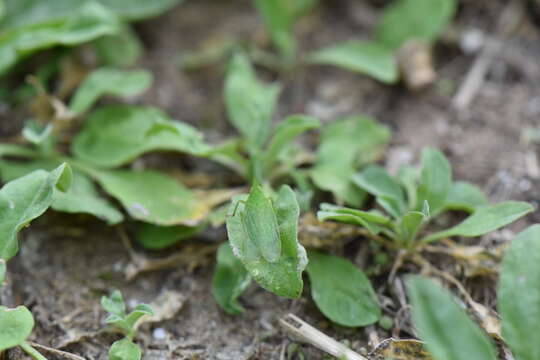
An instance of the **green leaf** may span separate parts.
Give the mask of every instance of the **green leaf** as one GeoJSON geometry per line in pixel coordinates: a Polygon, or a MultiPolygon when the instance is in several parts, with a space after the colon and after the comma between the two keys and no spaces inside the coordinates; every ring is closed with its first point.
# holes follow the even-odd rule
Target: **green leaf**
{"type": "Polygon", "coordinates": [[[69,186],[71,175],[71,169],[65,164],[63,164],[51,172],[40,170],[35,171],[23,177],[7,183],[0,191],[0,258],[7,260],[16,254],[18,249],[17,233],[32,220],[44,213],[51,204],[53,200],[54,188],[65,191],[69,186]]]}
{"type": "Polygon", "coordinates": [[[398,78],[398,70],[393,51],[377,43],[354,40],[350,40],[324,48],[308,54],[307,61],[314,64],[334,65],[352,71],[368,75],[384,83],[392,84],[397,82],[398,78]]]}
{"type": "Polygon", "coordinates": [[[95,40],[92,44],[101,63],[108,66],[123,67],[134,65],[140,57],[143,50],[141,42],[135,33],[130,27],[126,25],[118,33],[101,37],[95,40]]]}
{"type": "Polygon", "coordinates": [[[406,208],[405,197],[403,190],[400,184],[393,178],[381,167],[377,165],[369,165],[359,173],[353,176],[352,179],[355,184],[367,192],[375,196],[378,203],[391,215],[395,218],[399,218],[404,213],[406,208]]]}
{"type": "Polygon", "coordinates": [[[72,152],[79,158],[88,163],[105,167],[116,167],[127,163],[147,152],[161,150],[173,150],[197,155],[209,151],[209,147],[203,141],[202,134],[189,125],[171,120],[166,114],[156,108],[125,105],[104,106],[91,114],[87,119],[83,128],[74,139],[72,146],[72,152]]]}
{"type": "MultiPolygon", "coordinates": [[[[294,54],[295,48],[295,42],[293,34],[293,28],[295,17],[290,6],[287,4],[287,0],[254,0],[254,3],[263,20],[275,46],[279,49],[283,56],[290,57],[294,54]]],[[[289,2],[294,3],[294,0],[289,2]]]]}
{"type": "Polygon", "coordinates": [[[321,132],[321,138],[317,153],[316,162],[310,173],[315,184],[318,188],[329,191],[340,201],[344,201],[349,205],[359,207],[365,197],[365,193],[356,187],[350,179],[359,168],[377,159],[388,142],[390,137],[390,132],[387,127],[379,124],[373,119],[362,116],[354,116],[334,122],[324,127],[321,132]]]}
{"type": "Polygon", "coordinates": [[[142,355],[140,348],[129,339],[127,337],[122,339],[114,342],[109,350],[108,355],[108,360],[140,360],[142,355]]]}
{"type": "Polygon", "coordinates": [[[117,170],[115,171],[94,171],[93,176],[100,183],[107,193],[116,198],[130,215],[134,219],[153,224],[166,226],[179,225],[196,226],[210,210],[209,206],[200,199],[194,193],[171,177],[158,172],[149,170],[141,171],[117,170]]]}
{"type": "Polygon", "coordinates": [[[120,28],[120,22],[116,15],[100,4],[95,2],[87,2],[72,11],[69,15],[63,18],[58,17],[54,19],[44,19],[44,21],[12,28],[7,25],[1,27],[5,30],[0,33],[0,75],[2,75],[20,60],[29,56],[39,50],[59,46],[72,46],[95,39],[104,35],[116,33],[120,28]]]}
{"type": "Polygon", "coordinates": [[[452,185],[452,178],[451,167],[445,156],[438,150],[431,148],[425,148],[422,152],[422,165],[420,177],[420,182],[417,191],[417,202],[416,209],[419,210],[423,207],[425,201],[428,202],[431,212],[435,215],[439,213],[443,208],[447,197],[452,185]]]}
{"type": "Polygon", "coordinates": [[[139,319],[144,316],[148,315],[150,316],[154,314],[153,310],[149,305],[145,304],[138,304],[134,309],[134,310],[127,315],[125,320],[127,327],[131,330],[129,331],[133,331],[134,326],[139,319]]]}
{"type": "Polygon", "coordinates": [[[485,206],[489,204],[487,199],[483,192],[479,188],[472,184],[464,181],[460,181],[452,184],[452,186],[445,201],[444,206],[444,210],[462,210],[471,213],[475,211],[478,207],[485,206]]]}
{"type": "Polygon", "coordinates": [[[40,124],[35,121],[31,120],[26,122],[25,126],[22,131],[23,137],[31,143],[38,146],[41,145],[50,138],[53,128],[52,123],[45,125],[40,124]]]}
{"type": "Polygon", "coordinates": [[[239,314],[245,309],[238,303],[237,299],[249,285],[251,281],[250,277],[241,261],[235,257],[229,244],[225,243],[220,245],[217,254],[217,263],[212,282],[212,294],[219,305],[229,314],[239,314]]]}
{"type": "Polygon", "coordinates": [[[435,41],[436,39],[450,22],[456,10],[456,0],[396,0],[384,9],[381,20],[375,30],[376,40],[392,49],[397,49],[406,41],[410,39],[419,39],[430,43],[435,41]]]}
{"type": "Polygon", "coordinates": [[[183,225],[171,226],[160,226],[144,223],[138,224],[137,240],[145,249],[156,250],[164,249],[177,243],[185,239],[189,238],[198,233],[204,228],[204,225],[198,226],[187,226],[183,225]]]}
{"type": "MultiPolygon", "coordinates": [[[[231,206],[231,212],[226,221],[228,238],[235,255],[240,259],[253,279],[266,289],[280,296],[290,298],[296,298],[300,296],[303,288],[302,273],[307,263],[307,257],[304,249],[297,240],[297,226],[299,214],[299,207],[294,193],[290,187],[282,186],[277,194],[273,207],[279,230],[279,239],[281,243],[281,255],[277,261],[269,262],[264,258],[258,245],[259,240],[256,241],[249,236],[245,228],[242,218],[250,214],[245,214],[247,208],[242,200],[236,199],[231,206]]],[[[260,221],[267,221],[266,218],[260,221]]]]}
{"type": "Polygon", "coordinates": [[[350,262],[344,259],[335,256],[327,255],[313,251],[309,251],[309,264],[306,269],[310,279],[312,297],[323,314],[332,321],[343,326],[356,327],[369,325],[378,321],[381,313],[375,293],[368,279],[363,272],[350,262]]]}
{"type": "Polygon", "coordinates": [[[520,233],[513,239],[503,258],[498,294],[498,309],[502,319],[502,334],[506,343],[512,351],[516,360],[534,360],[540,358],[540,343],[531,340],[532,334],[537,334],[540,329],[540,324],[538,320],[540,313],[540,225],[533,225],[520,233]]]}
{"type": "Polygon", "coordinates": [[[278,158],[283,149],[296,137],[302,133],[309,130],[318,128],[320,125],[319,120],[312,117],[303,115],[292,115],[285,118],[276,128],[268,146],[264,153],[263,160],[266,173],[269,173],[272,168],[272,166],[278,158]]]}
{"type": "Polygon", "coordinates": [[[104,67],[92,71],[83,81],[72,98],[69,105],[69,110],[78,114],[85,112],[90,109],[95,102],[101,97],[105,95],[112,95],[122,97],[133,96],[143,92],[149,88],[152,82],[152,74],[145,70],[122,70],[104,67]]]}
{"type": "Polygon", "coordinates": [[[419,174],[417,169],[413,167],[409,166],[401,166],[398,172],[397,178],[405,190],[406,194],[408,208],[415,208],[417,201],[417,183],[419,174]]]}
{"type": "Polygon", "coordinates": [[[434,233],[424,238],[422,242],[429,242],[447,237],[456,236],[473,237],[482,235],[490,232],[507,225],[513,222],[534,210],[530,204],[523,202],[508,201],[494,205],[478,207],[475,212],[459,224],[446,230],[434,233]]]}
{"type": "MultiPolygon", "coordinates": [[[[120,222],[124,219],[122,213],[115,208],[111,203],[100,195],[91,180],[85,175],[78,171],[73,171],[73,177],[71,185],[68,191],[62,192],[55,190],[51,208],[55,210],[70,213],[84,213],[92,215],[112,225],[120,222]]],[[[51,170],[58,166],[58,161],[35,161],[23,163],[3,161],[0,161],[0,168],[1,176],[4,181],[9,181],[18,178],[38,169],[51,170]]]]}
{"type": "Polygon", "coordinates": [[[109,297],[103,295],[101,299],[101,304],[104,309],[111,314],[116,316],[122,319],[126,316],[125,312],[126,308],[121,292],[118,290],[114,290],[109,297]]]}
{"type": "Polygon", "coordinates": [[[280,88],[278,85],[274,84],[267,85],[257,80],[255,73],[248,59],[244,54],[238,53],[231,60],[228,67],[225,83],[224,95],[226,108],[229,120],[234,127],[239,131],[246,140],[249,152],[253,152],[261,148],[267,140],[269,135],[272,116],[278,96],[280,88]]]}
{"type": "Polygon", "coordinates": [[[7,271],[6,267],[6,263],[5,260],[1,259],[0,260],[0,287],[2,286],[5,280],[6,273],[7,271]]]}
{"type": "Polygon", "coordinates": [[[407,289],[412,305],[412,319],[421,339],[425,341],[428,350],[436,360],[461,360],[465,359],[486,360],[495,360],[495,350],[486,336],[480,329],[465,313],[452,298],[451,294],[436,285],[430,280],[419,277],[411,277],[407,282],[407,289]]]}
{"type": "Polygon", "coordinates": [[[317,212],[317,217],[319,221],[323,221],[332,220],[340,222],[364,227],[371,233],[375,235],[379,233],[383,228],[391,224],[391,220],[384,216],[375,212],[369,212],[342,207],[324,203],[319,206],[321,210],[317,212]]]}
{"type": "Polygon", "coordinates": [[[34,326],[34,320],[30,311],[25,306],[19,306],[13,309],[2,306],[0,306],[0,352],[24,343],[26,339],[31,333],[34,326]]]}
{"type": "Polygon", "coordinates": [[[418,232],[421,227],[429,218],[429,207],[427,201],[424,204],[424,208],[422,212],[416,211],[410,211],[405,214],[400,220],[398,227],[399,236],[404,245],[408,245],[412,244],[418,232]]]}

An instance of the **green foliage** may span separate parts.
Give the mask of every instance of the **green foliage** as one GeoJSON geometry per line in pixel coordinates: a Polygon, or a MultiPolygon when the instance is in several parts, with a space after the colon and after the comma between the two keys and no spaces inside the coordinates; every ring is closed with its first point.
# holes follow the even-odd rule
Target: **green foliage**
{"type": "Polygon", "coordinates": [[[498,292],[498,309],[502,319],[502,335],[511,349],[516,360],[531,360],[540,358],[540,344],[532,339],[533,334],[537,334],[540,329],[540,324],[537,320],[540,312],[540,225],[534,225],[523,231],[514,238],[505,254],[503,259],[498,292]]]}
{"type": "Polygon", "coordinates": [[[306,269],[310,279],[312,296],[318,307],[327,318],[340,325],[353,327],[364,326],[377,322],[381,314],[376,295],[368,279],[361,270],[345,259],[312,251],[309,255],[309,263],[306,269]]]}
{"type": "Polygon", "coordinates": [[[334,122],[324,127],[321,132],[320,143],[317,150],[315,166],[309,172],[316,186],[321,189],[331,191],[338,200],[354,206],[360,206],[366,194],[351,182],[351,177],[359,168],[377,159],[388,142],[390,137],[390,132],[388,128],[377,123],[371,118],[360,116],[356,116],[334,122]]]}
{"type": "Polygon", "coordinates": [[[482,235],[509,224],[533,210],[531,204],[510,201],[488,206],[482,193],[471,184],[460,182],[452,184],[451,168],[443,154],[436,150],[428,148],[423,150],[420,177],[415,176],[417,172],[409,168],[403,169],[398,177],[391,177],[382,167],[371,165],[352,177],[355,184],[365,191],[375,196],[376,203],[391,216],[387,217],[374,213],[323,204],[318,214],[319,220],[334,220],[363,226],[373,235],[382,235],[404,248],[410,248],[418,244],[425,243],[451,236],[473,237],[482,235]],[[430,218],[450,209],[467,211],[471,213],[463,222],[451,228],[430,234],[420,240],[416,239],[419,232],[430,218]],[[461,190],[465,191],[459,195],[455,192],[461,190]]]}
{"type": "Polygon", "coordinates": [[[114,342],[109,350],[108,354],[109,360],[140,360],[142,355],[141,349],[128,338],[124,338],[114,342]]]}
{"type": "Polygon", "coordinates": [[[392,49],[396,49],[407,40],[412,39],[417,39],[432,43],[439,36],[451,20],[456,9],[457,5],[455,0],[396,0],[383,10],[382,18],[375,30],[375,35],[377,42],[392,49]]]}
{"type": "Polygon", "coordinates": [[[134,65],[141,55],[143,50],[141,42],[137,37],[134,31],[130,27],[126,25],[118,33],[101,37],[95,40],[92,44],[100,62],[108,66],[121,67],[131,66],[134,65]]]}
{"type": "Polygon", "coordinates": [[[121,292],[115,289],[108,298],[106,295],[101,298],[101,305],[109,314],[105,321],[107,323],[123,333],[128,339],[132,340],[136,330],[135,325],[140,318],[146,315],[153,315],[153,311],[151,307],[145,304],[140,304],[135,307],[133,311],[128,314],[126,312],[126,307],[121,292]]]}
{"type": "Polygon", "coordinates": [[[145,91],[151,85],[152,79],[151,73],[143,70],[120,70],[113,68],[99,68],[90,73],[84,80],[73,96],[69,105],[69,110],[75,113],[82,113],[90,109],[95,102],[103,95],[111,95],[127,97],[132,96],[145,91]]]}
{"type": "Polygon", "coordinates": [[[308,55],[307,62],[315,64],[334,65],[352,71],[368,75],[384,83],[394,84],[398,79],[398,71],[396,62],[393,51],[377,43],[354,40],[349,40],[316,51],[308,55]]]}
{"type": "Polygon", "coordinates": [[[421,338],[426,342],[426,347],[436,360],[460,360],[468,358],[478,360],[496,360],[494,348],[484,333],[465,313],[455,301],[451,298],[450,294],[428,280],[420,277],[411,277],[407,283],[407,289],[412,305],[412,320],[421,338]]]}
{"type": "Polygon", "coordinates": [[[243,307],[238,303],[237,299],[249,285],[252,280],[241,261],[235,257],[229,244],[225,243],[220,246],[217,253],[217,263],[212,282],[212,293],[218,304],[229,314],[238,314],[243,311],[243,307]]]}
{"type": "Polygon", "coordinates": [[[1,259],[0,260],[0,288],[3,284],[5,279],[6,273],[6,264],[5,260],[1,259]]]}
{"type": "Polygon", "coordinates": [[[263,193],[259,185],[255,184],[252,188],[247,200],[236,199],[231,206],[231,210],[226,222],[229,241],[235,254],[242,262],[253,279],[264,288],[280,296],[291,298],[296,298],[300,296],[303,288],[302,273],[307,264],[307,257],[304,249],[297,241],[297,226],[299,210],[295,195],[291,188],[287,186],[282,186],[276,195],[275,199],[271,200],[263,193]],[[262,223],[256,227],[246,224],[255,219],[262,223]],[[278,237],[274,237],[277,223],[278,237]],[[257,205],[263,203],[262,211],[257,205]],[[261,215],[273,214],[266,218],[261,215]]]}
{"type": "Polygon", "coordinates": [[[18,248],[17,233],[32,220],[43,214],[52,203],[55,188],[61,191],[66,191],[69,187],[72,175],[70,168],[66,164],[62,164],[57,168],[50,172],[42,170],[38,170],[30,174],[6,184],[0,191],[0,258],[7,260],[17,254],[18,248]]]}
{"type": "Polygon", "coordinates": [[[26,307],[22,306],[12,309],[0,305],[0,351],[2,351],[23,344],[31,333],[34,326],[34,319],[30,311],[26,307]]]}
{"type": "Polygon", "coordinates": [[[141,223],[138,225],[137,240],[145,249],[156,250],[164,249],[182,240],[192,237],[204,228],[204,224],[197,226],[188,226],[184,225],[170,226],[160,226],[147,223],[141,223]]]}

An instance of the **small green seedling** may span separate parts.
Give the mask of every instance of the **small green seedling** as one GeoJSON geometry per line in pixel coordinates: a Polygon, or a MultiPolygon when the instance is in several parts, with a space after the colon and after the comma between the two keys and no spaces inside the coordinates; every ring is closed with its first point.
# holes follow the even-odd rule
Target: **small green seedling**
{"type": "Polygon", "coordinates": [[[419,172],[412,168],[403,168],[397,177],[393,177],[379,166],[371,165],[352,177],[353,182],[358,186],[375,197],[376,202],[386,214],[378,210],[364,211],[322,203],[318,216],[321,221],[332,220],[357,225],[364,227],[373,238],[390,242],[398,248],[411,249],[444,238],[454,236],[473,237],[482,235],[509,224],[532,211],[533,207],[529,203],[511,201],[490,205],[480,190],[467,182],[453,182],[450,165],[444,155],[435,149],[427,148],[422,153],[422,164],[419,172]],[[470,213],[469,217],[457,225],[445,230],[423,235],[423,230],[430,220],[447,210],[460,210],[470,213]]]}
{"type": "MultiPolygon", "coordinates": [[[[532,339],[540,330],[540,325],[536,316],[540,311],[540,263],[538,259],[540,252],[540,225],[533,225],[520,233],[513,239],[503,259],[498,290],[497,306],[501,317],[502,337],[516,360],[534,360],[540,358],[540,344],[532,339]]],[[[431,281],[421,277],[411,277],[407,283],[408,292],[412,305],[412,319],[421,339],[425,340],[427,348],[435,360],[458,360],[467,358],[482,360],[496,360],[495,345],[486,335],[465,313],[449,293],[431,281]]]]}
{"type": "Polygon", "coordinates": [[[138,320],[147,315],[153,315],[153,311],[151,307],[145,304],[140,304],[135,307],[133,311],[128,314],[126,312],[126,307],[122,295],[117,289],[109,297],[103,296],[101,300],[101,304],[104,309],[109,312],[109,316],[106,318],[105,322],[123,334],[124,338],[113,343],[109,351],[109,360],[139,360],[142,355],[140,348],[132,341],[136,333],[136,324],[138,320]]]}

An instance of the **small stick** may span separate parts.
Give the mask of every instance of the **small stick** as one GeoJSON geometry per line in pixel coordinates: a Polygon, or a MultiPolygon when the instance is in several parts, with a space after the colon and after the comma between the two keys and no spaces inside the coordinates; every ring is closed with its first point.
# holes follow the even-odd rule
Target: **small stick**
{"type": "Polygon", "coordinates": [[[323,351],[337,358],[349,360],[368,360],[368,359],[353,351],[341,343],[330,337],[313,327],[294,315],[289,313],[284,318],[280,319],[280,324],[284,329],[284,330],[300,340],[309,343],[323,351]]]}

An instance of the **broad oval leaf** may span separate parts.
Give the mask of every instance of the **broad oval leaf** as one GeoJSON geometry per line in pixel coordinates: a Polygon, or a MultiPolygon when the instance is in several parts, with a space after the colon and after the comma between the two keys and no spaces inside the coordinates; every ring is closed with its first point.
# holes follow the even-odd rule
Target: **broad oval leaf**
{"type": "Polygon", "coordinates": [[[7,260],[16,254],[18,249],[17,233],[26,225],[31,221],[43,214],[52,203],[55,188],[64,190],[69,187],[69,183],[71,178],[71,170],[66,164],[62,164],[57,168],[50,172],[39,170],[33,172],[25,176],[7,183],[0,191],[0,258],[7,260]]]}
{"type": "Polygon", "coordinates": [[[476,186],[470,183],[461,181],[453,183],[444,204],[444,210],[459,210],[466,211],[470,213],[474,212],[479,207],[488,205],[489,203],[483,192],[476,186]]]}
{"type": "Polygon", "coordinates": [[[120,340],[114,342],[109,350],[108,355],[108,360],[140,360],[142,355],[140,348],[129,339],[127,337],[120,340]]]}
{"type": "Polygon", "coordinates": [[[540,358],[540,344],[530,338],[540,331],[540,324],[538,320],[540,313],[540,225],[533,225],[520,233],[513,239],[503,258],[498,293],[498,309],[502,318],[502,335],[517,360],[534,360],[540,358]]]}
{"type": "Polygon", "coordinates": [[[144,70],[123,70],[105,67],[94,70],[86,77],[78,88],[71,100],[69,106],[69,110],[75,113],[83,113],[90,109],[95,102],[102,96],[107,95],[126,97],[132,96],[143,92],[148,89],[152,82],[152,74],[144,70]]]}
{"type": "Polygon", "coordinates": [[[451,294],[434,284],[431,280],[416,276],[408,279],[407,284],[408,294],[412,304],[412,319],[421,339],[426,342],[426,347],[436,360],[461,360],[465,359],[486,360],[496,360],[494,348],[487,337],[477,325],[472,321],[452,298],[451,294]]]}
{"type": "Polygon", "coordinates": [[[366,194],[352,183],[351,178],[358,168],[376,160],[380,156],[390,137],[390,130],[369,117],[359,116],[354,116],[334,122],[324,127],[321,132],[321,138],[316,157],[316,162],[309,174],[318,188],[329,191],[339,200],[343,201],[352,206],[360,206],[366,194]]]}
{"type": "Polygon", "coordinates": [[[205,225],[203,223],[199,226],[187,226],[183,225],[171,226],[161,226],[145,223],[138,224],[138,228],[136,240],[146,249],[157,250],[164,249],[192,236],[198,233],[204,229],[205,225]]]}
{"type": "Polygon", "coordinates": [[[240,260],[235,257],[229,244],[225,243],[218,247],[216,268],[212,280],[212,293],[214,298],[221,307],[228,313],[233,314],[240,314],[244,309],[238,302],[237,298],[241,295],[251,282],[251,278],[240,260]]]}
{"type": "Polygon", "coordinates": [[[34,326],[34,320],[30,311],[25,306],[19,306],[13,309],[1,306],[0,307],[0,352],[23,343],[31,333],[34,326]]]}
{"type": "Polygon", "coordinates": [[[305,250],[297,240],[297,226],[299,214],[299,207],[293,190],[287,186],[282,186],[277,194],[273,206],[279,229],[279,239],[281,243],[281,255],[277,261],[271,262],[267,261],[262,255],[258,245],[248,235],[242,221],[242,215],[245,210],[244,202],[238,198],[233,203],[226,222],[229,241],[234,253],[242,262],[253,279],[264,288],[280,296],[290,298],[296,298],[300,296],[303,288],[302,273],[307,264],[307,258],[305,250]]]}
{"type": "Polygon", "coordinates": [[[397,64],[394,57],[394,52],[386,47],[374,42],[369,42],[354,40],[351,40],[321,49],[307,55],[307,61],[314,64],[334,65],[340,67],[356,72],[368,75],[384,83],[392,84],[398,81],[398,71],[397,64]]]}
{"type": "Polygon", "coordinates": [[[379,318],[381,313],[377,298],[369,280],[360,269],[345,259],[313,251],[309,251],[309,263],[306,270],[310,279],[312,297],[323,314],[332,321],[343,326],[355,327],[368,325],[376,322],[379,318]]]}
{"type": "Polygon", "coordinates": [[[401,44],[410,39],[418,39],[430,42],[434,42],[451,20],[456,9],[456,0],[395,0],[383,10],[382,18],[375,30],[376,40],[380,43],[393,49],[399,48],[401,44]]]}
{"type": "Polygon", "coordinates": [[[165,114],[156,108],[124,105],[115,105],[101,108],[90,115],[86,120],[84,128],[75,137],[72,146],[72,152],[79,158],[86,162],[104,167],[116,167],[124,164],[147,152],[159,150],[173,150],[193,154],[201,154],[209,150],[209,146],[204,144],[202,134],[187,124],[173,121],[165,114]]]}
{"type": "Polygon", "coordinates": [[[416,209],[421,210],[427,200],[430,210],[433,215],[437,215],[443,208],[452,184],[452,178],[451,167],[445,156],[438,150],[431,148],[425,148],[422,152],[422,165],[416,200],[417,200],[416,209]]]}
{"type": "Polygon", "coordinates": [[[238,53],[230,60],[226,76],[224,93],[225,103],[229,121],[242,135],[247,142],[248,150],[253,153],[256,149],[261,149],[267,140],[270,132],[271,119],[273,114],[280,88],[277,84],[265,84],[259,81],[246,55],[238,53]]]}
{"type": "Polygon", "coordinates": [[[421,242],[429,242],[443,238],[453,236],[476,237],[488,233],[511,223],[533,211],[534,209],[530,204],[523,202],[509,201],[494,205],[481,207],[477,208],[475,212],[457,225],[449,229],[434,233],[424,238],[421,242]]]}

